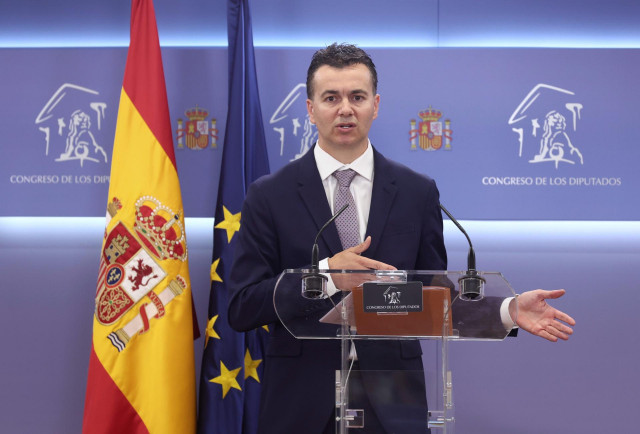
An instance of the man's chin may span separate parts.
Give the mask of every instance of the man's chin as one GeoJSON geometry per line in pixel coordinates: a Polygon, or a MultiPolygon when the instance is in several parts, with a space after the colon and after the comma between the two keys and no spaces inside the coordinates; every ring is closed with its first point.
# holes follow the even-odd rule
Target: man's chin
{"type": "Polygon", "coordinates": [[[344,147],[350,147],[356,148],[362,146],[366,147],[367,141],[365,138],[364,140],[360,137],[356,137],[354,133],[350,131],[350,133],[339,134],[335,137],[334,142],[338,145],[344,147]]]}

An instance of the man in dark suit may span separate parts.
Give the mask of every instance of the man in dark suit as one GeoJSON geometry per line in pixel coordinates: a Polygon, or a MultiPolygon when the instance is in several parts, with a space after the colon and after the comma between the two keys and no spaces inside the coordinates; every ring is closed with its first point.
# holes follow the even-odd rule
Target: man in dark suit
{"type": "MultiPolygon", "coordinates": [[[[340,368],[340,346],[337,340],[296,340],[280,322],[273,305],[274,288],[279,275],[285,269],[309,267],[310,249],[319,230],[337,209],[334,202],[340,191],[339,171],[355,171],[348,187],[354,212],[348,219],[355,228],[355,241],[349,241],[335,224],[328,226],[319,239],[320,269],[444,270],[447,266],[438,191],[433,180],[385,158],[372,147],[368,135],[373,120],[377,117],[380,97],[377,93],[377,75],[374,64],[365,52],[355,46],[334,44],[314,54],[307,76],[308,114],[318,130],[318,142],[307,154],[273,174],[260,179],[250,186],[242,210],[242,223],[230,278],[229,322],[234,329],[244,332],[271,323],[263,377],[259,429],[260,433],[313,433],[332,432],[335,418],[335,371],[340,368]]],[[[421,349],[418,341],[358,341],[355,347],[361,370],[422,370],[421,349]]],[[[547,305],[543,299],[561,296],[562,292],[535,291],[520,296],[518,325],[551,340],[566,339],[572,330],[555,318],[573,324],[571,318],[547,305]]],[[[330,306],[330,299],[299,307],[309,314],[326,311],[330,306]]],[[[506,306],[513,312],[516,301],[509,301],[506,306]]],[[[396,428],[386,427],[390,433],[396,428]]]]}

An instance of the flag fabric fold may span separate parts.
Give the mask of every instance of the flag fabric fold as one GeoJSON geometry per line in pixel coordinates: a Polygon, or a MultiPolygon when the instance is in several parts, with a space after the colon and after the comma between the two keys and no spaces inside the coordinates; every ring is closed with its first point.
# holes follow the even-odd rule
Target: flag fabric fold
{"type": "Polygon", "coordinates": [[[113,152],[107,210],[107,219],[99,268],[83,425],[83,433],[191,433],[196,431],[196,413],[192,302],[182,201],[175,159],[160,47],[152,0],[132,0],[131,19],[131,36],[119,106],[113,152]]]}
{"type": "Polygon", "coordinates": [[[211,272],[211,289],[199,391],[198,433],[247,434],[256,432],[261,379],[264,366],[264,344],[268,335],[268,326],[245,333],[234,332],[230,327],[227,318],[228,290],[226,286],[232,262],[234,246],[237,239],[234,235],[241,227],[241,208],[248,186],[252,181],[269,172],[268,159],[258,91],[251,24],[247,0],[228,0],[227,7],[229,56],[229,94],[227,119],[215,215],[213,250],[211,272]]]}

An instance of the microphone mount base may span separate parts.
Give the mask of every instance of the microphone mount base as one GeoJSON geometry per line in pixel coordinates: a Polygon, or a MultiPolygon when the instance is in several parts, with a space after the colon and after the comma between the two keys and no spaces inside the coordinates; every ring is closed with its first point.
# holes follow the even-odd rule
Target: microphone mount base
{"type": "Polygon", "coordinates": [[[480,276],[478,274],[476,270],[468,270],[463,276],[458,279],[458,282],[460,290],[460,299],[467,301],[478,301],[484,298],[484,287],[486,280],[480,276]]]}
{"type": "Polygon", "coordinates": [[[325,275],[315,272],[311,272],[313,273],[306,274],[302,276],[302,283],[301,294],[304,298],[309,299],[322,299],[327,298],[327,293],[326,284],[328,279],[325,275]]]}

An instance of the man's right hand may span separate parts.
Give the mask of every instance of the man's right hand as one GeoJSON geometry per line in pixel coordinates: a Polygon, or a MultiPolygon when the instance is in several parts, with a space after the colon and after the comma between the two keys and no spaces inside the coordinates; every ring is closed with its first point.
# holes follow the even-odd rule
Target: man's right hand
{"type": "MultiPolygon", "coordinates": [[[[396,270],[396,267],[385,263],[361,256],[362,253],[368,249],[371,243],[371,238],[369,235],[362,243],[341,252],[328,259],[329,268],[333,270],[396,270]]],[[[344,274],[333,274],[331,276],[336,288],[343,290],[349,290],[362,284],[367,281],[376,280],[375,273],[346,273],[344,274]]]]}

